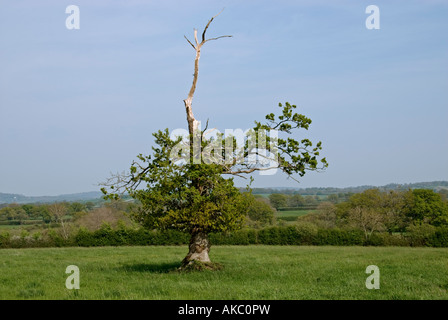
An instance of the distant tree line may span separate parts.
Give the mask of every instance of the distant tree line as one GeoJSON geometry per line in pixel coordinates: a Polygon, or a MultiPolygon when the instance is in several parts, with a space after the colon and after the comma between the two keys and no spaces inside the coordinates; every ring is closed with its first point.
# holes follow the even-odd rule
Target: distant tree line
{"type": "Polygon", "coordinates": [[[81,202],[57,202],[59,203],[45,204],[24,204],[20,205],[15,203],[11,204],[3,204],[0,210],[0,225],[13,224],[27,224],[27,222],[35,223],[40,221],[46,224],[60,220],[64,217],[70,220],[73,216],[93,210],[94,202],[79,203],[81,202]]]}
{"type": "MultiPolygon", "coordinates": [[[[268,197],[256,195],[252,196],[246,219],[246,226],[243,230],[232,233],[212,234],[215,244],[295,244],[338,245],[381,245],[448,246],[448,190],[435,191],[426,189],[382,191],[378,189],[368,189],[363,192],[341,197],[323,197],[281,194],[272,194],[268,197]],[[310,205],[314,206],[314,210],[287,224],[276,218],[281,212],[282,208],[295,207],[304,208],[310,205]]],[[[139,208],[139,204],[119,200],[106,202],[100,207],[95,207],[93,203],[66,202],[46,204],[9,205],[0,209],[0,224],[21,223],[20,229],[0,229],[0,247],[55,246],[76,245],[74,246],[108,245],[181,244],[189,238],[177,232],[167,233],[143,230],[139,224],[129,218],[139,208]]]]}
{"type": "Polygon", "coordinates": [[[411,189],[429,189],[438,192],[441,190],[448,190],[448,181],[434,181],[430,182],[424,182],[404,184],[393,183],[378,187],[366,185],[364,186],[348,187],[344,188],[326,187],[298,188],[252,188],[252,194],[270,194],[277,193],[289,195],[291,194],[312,195],[321,195],[344,194],[360,193],[370,189],[377,189],[381,191],[398,191],[396,190],[405,191],[411,189]]]}
{"type": "Polygon", "coordinates": [[[448,192],[444,191],[437,193],[429,189],[418,189],[403,191],[399,190],[391,191],[381,191],[377,189],[370,189],[360,193],[352,195],[348,200],[340,203],[325,202],[320,204],[316,212],[298,218],[298,222],[309,222],[321,228],[351,228],[361,230],[367,240],[374,232],[401,233],[420,230],[422,232],[432,233],[437,227],[448,227],[448,192]]]}
{"type": "Polygon", "coordinates": [[[270,203],[276,210],[280,210],[281,208],[288,207],[301,207],[306,205],[311,206],[315,206],[318,202],[318,197],[317,199],[313,196],[303,196],[299,194],[290,194],[292,195],[286,194],[274,193],[269,195],[269,199],[270,203]]]}

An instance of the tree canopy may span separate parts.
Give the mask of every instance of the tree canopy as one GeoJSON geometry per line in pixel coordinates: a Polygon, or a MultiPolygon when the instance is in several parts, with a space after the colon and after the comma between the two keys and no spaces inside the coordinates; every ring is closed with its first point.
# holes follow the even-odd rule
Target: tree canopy
{"type": "Polygon", "coordinates": [[[186,38],[195,51],[193,82],[187,97],[184,101],[189,133],[185,136],[171,136],[169,129],[161,130],[153,134],[155,141],[151,154],[147,155],[140,154],[132,163],[128,173],[114,175],[104,183],[103,192],[108,199],[116,199],[125,192],[141,202],[141,208],[134,215],[134,219],[149,228],[182,230],[191,234],[190,250],[183,264],[187,265],[194,260],[209,262],[208,252],[210,245],[206,234],[212,232],[222,232],[236,230],[242,226],[249,207],[249,186],[247,194],[242,193],[234,185],[233,176],[244,177],[254,172],[277,169],[294,179],[296,175],[301,177],[308,171],[324,170],[328,165],[326,158],[320,158],[321,142],[314,144],[307,138],[297,139],[294,135],[298,129],[308,130],[312,120],[294,111],[298,106],[288,103],[279,103],[278,114],[273,112],[265,116],[263,121],[255,121],[255,125],[241,136],[218,134],[211,136],[207,121],[206,129],[201,130],[192,110],[192,102],[198,79],[199,59],[203,45],[210,40],[216,40],[227,36],[207,39],[206,33],[215,16],[209,20],[199,41],[197,30],[194,31],[194,43],[186,38]]]}

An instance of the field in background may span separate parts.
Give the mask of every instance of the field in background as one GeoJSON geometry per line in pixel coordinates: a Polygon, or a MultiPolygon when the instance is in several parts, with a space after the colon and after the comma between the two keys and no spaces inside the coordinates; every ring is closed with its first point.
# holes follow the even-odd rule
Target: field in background
{"type": "Polygon", "coordinates": [[[25,249],[0,249],[0,299],[192,299],[280,299],[291,300],[314,299],[426,299],[448,299],[448,248],[357,247],[260,246],[212,246],[211,255],[212,260],[224,264],[224,270],[212,272],[176,273],[175,269],[186,254],[187,248],[172,246],[149,246],[145,247],[53,248],[25,249]],[[66,290],[65,282],[68,275],[65,271],[68,265],[77,265],[80,270],[80,290],[66,290]],[[380,270],[380,289],[367,289],[365,283],[368,276],[365,272],[368,265],[377,265],[380,270]]]}
{"type": "Polygon", "coordinates": [[[310,213],[317,212],[319,211],[315,209],[299,209],[297,210],[293,210],[277,211],[275,215],[275,216],[278,220],[289,221],[296,221],[299,216],[302,216],[310,213]]]}

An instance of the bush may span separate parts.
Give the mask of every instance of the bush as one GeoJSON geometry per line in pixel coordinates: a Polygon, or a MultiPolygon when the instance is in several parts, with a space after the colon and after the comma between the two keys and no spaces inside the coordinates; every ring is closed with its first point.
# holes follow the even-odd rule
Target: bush
{"type": "Polygon", "coordinates": [[[189,237],[187,234],[177,231],[172,230],[160,231],[156,231],[146,230],[142,228],[136,229],[125,229],[127,228],[112,229],[109,225],[105,224],[100,229],[93,231],[89,231],[85,228],[80,228],[75,237],[75,243],[79,246],[110,246],[133,245],[174,245],[187,244],[189,241],[189,237]]]}
{"type": "MultiPolygon", "coordinates": [[[[330,245],[341,246],[358,245],[381,246],[421,246],[448,247],[448,227],[436,227],[424,225],[410,227],[405,237],[400,234],[392,234],[376,232],[366,241],[362,230],[355,230],[330,228],[320,229],[312,223],[306,222],[301,222],[296,225],[269,227],[262,229],[244,229],[229,233],[211,233],[209,237],[212,245],[251,245],[255,244],[272,245],[330,245]]],[[[170,230],[162,231],[121,227],[115,230],[106,224],[96,231],[90,231],[85,228],[80,228],[72,238],[64,239],[56,230],[50,230],[46,233],[36,233],[31,235],[26,232],[12,236],[6,232],[0,233],[0,248],[48,247],[78,246],[83,247],[137,245],[141,246],[156,245],[185,245],[189,243],[190,235],[179,231],[170,230]]]]}
{"type": "Polygon", "coordinates": [[[244,229],[242,230],[236,231],[232,233],[214,233],[210,234],[209,238],[212,245],[244,245],[257,244],[258,242],[257,235],[257,231],[252,229],[244,229]]]}
{"type": "Polygon", "coordinates": [[[258,243],[268,245],[298,245],[302,244],[302,235],[299,230],[299,229],[294,226],[288,226],[284,227],[272,227],[263,229],[258,231],[258,243]]]}
{"type": "Polygon", "coordinates": [[[49,243],[51,246],[60,247],[68,246],[72,244],[69,240],[63,238],[59,233],[54,230],[50,230],[48,233],[49,243]]]}
{"type": "Polygon", "coordinates": [[[0,233],[0,247],[3,248],[9,247],[10,243],[10,234],[7,232],[4,232],[0,233]]]}
{"type": "Polygon", "coordinates": [[[248,209],[248,216],[250,220],[259,224],[262,226],[269,225],[273,224],[275,211],[273,207],[263,199],[254,198],[251,203],[248,209]]]}
{"type": "Polygon", "coordinates": [[[93,233],[88,231],[86,228],[83,227],[79,229],[75,237],[75,241],[77,245],[83,247],[87,247],[92,246],[94,242],[93,237],[93,233]]]}
{"type": "Polygon", "coordinates": [[[289,226],[282,228],[278,228],[279,237],[278,238],[280,242],[279,244],[284,245],[300,245],[301,243],[301,238],[299,233],[296,227],[294,226],[289,226]]]}
{"type": "Polygon", "coordinates": [[[163,231],[154,231],[152,232],[153,240],[152,245],[177,245],[188,244],[191,236],[186,233],[175,230],[165,230],[163,231]]]}
{"type": "Polygon", "coordinates": [[[448,227],[439,227],[432,236],[429,242],[430,245],[434,247],[448,247],[448,227]]]}
{"type": "Polygon", "coordinates": [[[258,231],[258,243],[268,245],[277,245],[282,244],[281,241],[280,237],[279,232],[282,228],[283,227],[268,227],[270,228],[265,228],[258,231]]]}
{"type": "Polygon", "coordinates": [[[299,239],[300,239],[300,243],[298,244],[307,245],[312,245],[314,241],[314,240],[318,233],[318,229],[316,225],[312,223],[308,222],[298,222],[295,227],[298,233],[299,239]]]}
{"type": "Polygon", "coordinates": [[[400,234],[396,234],[382,233],[376,232],[371,235],[367,241],[365,241],[365,245],[372,246],[409,246],[410,244],[409,239],[405,237],[400,234]]]}
{"type": "Polygon", "coordinates": [[[437,229],[437,228],[431,225],[427,224],[420,224],[416,225],[412,225],[407,228],[407,233],[406,235],[411,246],[429,246],[432,244],[430,244],[432,240],[437,229]]]}
{"type": "Polygon", "coordinates": [[[114,230],[107,224],[103,224],[101,228],[92,232],[84,228],[80,228],[75,238],[75,243],[79,246],[113,246],[124,245],[128,244],[127,235],[127,231],[122,229],[114,230]]]}
{"type": "Polygon", "coordinates": [[[364,233],[360,230],[343,230],[335,228],[333,229],[322,229],[318,230],[317,234],[313,243],[313,244],[318,245],[335,245],[339,246],[354,245],[364,245],[364,233]]]}

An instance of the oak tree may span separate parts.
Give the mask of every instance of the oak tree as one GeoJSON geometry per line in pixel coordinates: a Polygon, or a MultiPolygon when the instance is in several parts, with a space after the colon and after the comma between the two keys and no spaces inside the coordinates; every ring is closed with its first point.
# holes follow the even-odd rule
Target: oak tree
{"type": "Polygon", "coordinates": [[[230,37],[229,35],[207,38],[207,32],[216,15],[207,22],[200,36],[198,30],[194,29],[194,41],[184,37],[195,52],[193,81],[184,104],[188,129],[188,136],[172,136],[168,129],[154,132],[155,144],[150,155],[139,154],[127,173],[112,175],[103,185],[102,191],[107,199],[117,199],[125,192],[142,204],[133,214],[133,218],[147,228],[156,229],[175,229],[190,233],[189,251],[181,266],[187,267],[198,262],[203,265],[210,264],[210,243],[208,235],[212,232],[229,232],[242,227],[252,200],[249,186],[246,192],[241,192],[234,184],[234,177],[254,178],[250,174],[258,171],[279,170],[295,180],[297,175],[301,177],[308,171],[319,171],[329,166],[325,158],[318,159],[322,147],[320,141],[315,145],[308,139],[297,140],[291,135],[299,129],[308,130],[311,120],[305,116],[295,112],[296,106],[289,103],[279,104],[277,114],[271,113],[265,116],[264,121],[256,121],[252,129],[247,131],[243,142],[238,142],[237,136],[218,134],[211,137],[208,123],[203,131],[193,113],[192,103],[198,81],[199,63],[202,48],[209,41],[230,37]]]}

